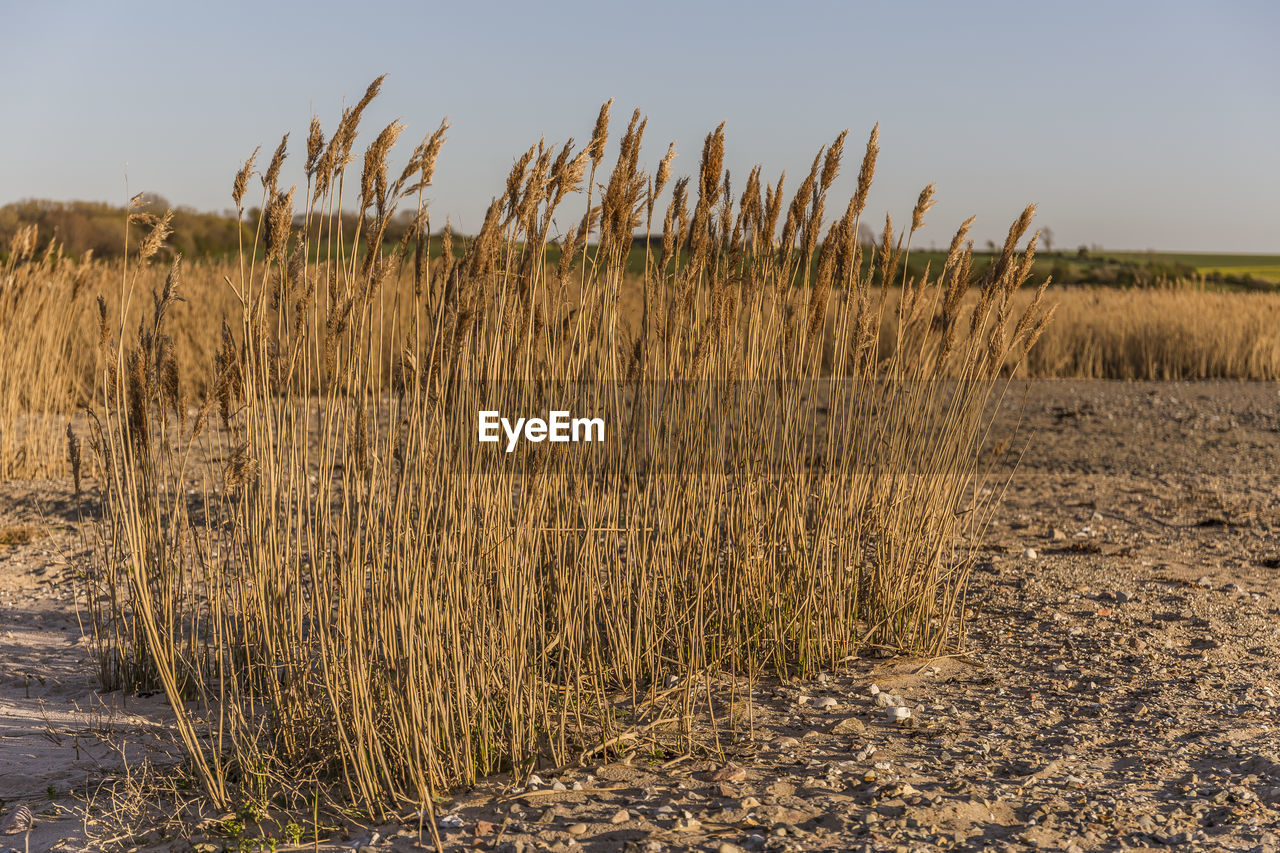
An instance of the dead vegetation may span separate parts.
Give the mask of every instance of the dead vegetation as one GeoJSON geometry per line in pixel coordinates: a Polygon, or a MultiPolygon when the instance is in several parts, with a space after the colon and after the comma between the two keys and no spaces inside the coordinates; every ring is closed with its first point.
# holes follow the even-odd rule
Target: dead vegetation
{"type": "Polygon", "coordinates": [[[1038,298],[1014,309],[1035,252],[1028,207],[972,299],[966,221],[936,277],[911,281],[899,272],[933,196],[922,191],[903,234],[886,218],[871,275],[863,275],[857,234],[879,147],[872,131],[853,195],[833,222],[825,219],[827,195],[841,164],[845,134],[820,151],[792,196],[754,170],[736,194],[723,167],[723,129],[707,134],[696,176],[671,181],[672,148],[651,177],[640,165],[644,117],[633,114],[606,169],[610,105],[605,104],[586,147],[533,145],[517,161],[477,236],[433,263],[426,256],[428,187],[447,126],[426,137],[393,172],[388,156],[403,128],[393,123],[375,136],[362,157],[353,154],[360,115],[379,88],[376,82],[326,139],[317,121],[306,143],[306,187],[278,187],[284,141],[261,171],[251,157],[233,182],[237,208],[260,182],[262,218],[226,282],[235,308],[191,350],[212,352],[203,389],[193,388],[174,317],[188,290],[179,260],[148,302],[142,291],[170,220],[137,207],[130,217],[143,230],[112,301],[101,302],[88,435],[104,511],[102,544],[89,581],[105,688],[161,689],[170,697],[193,777],[212,806],[249,801],[307,810],[318,796],[380,815],[496,771],[607,754],[643,731],[688,752],[743,734],[737,716],[695,733],[692,709],[710,705],[710,673],[811,673],[873,646],[933,653],[955,642],[974,543],[992,505],[978,450],[987,428],[983,410],[1049,320],[1038,298]],[[509,455],[474,442],[477,410],[540,414],[554,407],[605,418],[608,440],[593,449],[533,445],[509,455]],[[556,212],[585,189],[586,205],[554,270],[544,262],[556,212]],[[627,279],[623,266],[637,229],[656,233],[643,280],[627,279]],[[416,208],[415,227],[395,246],[383,234],[401,202],[416,208]],[[328,224],[352,197],[361,216],[355,245],[328,224]],[[625,300],[639,301],[637,321],[628,323],[625,300]]]}
{"type": "Polygon", "coordinates": [[[1236,379],[1272,381],[1280,377],[1280,293],[1229,292],[1187,288],[1158,289],[1073,289],[1055,293],[1056,318],[1026,362],[1027,375],[1040,377],[1157,380],[1236,379]]]}

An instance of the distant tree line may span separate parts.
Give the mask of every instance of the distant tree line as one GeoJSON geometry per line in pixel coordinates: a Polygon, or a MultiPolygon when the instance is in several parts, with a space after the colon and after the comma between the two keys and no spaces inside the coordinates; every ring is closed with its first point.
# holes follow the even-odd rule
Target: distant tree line
{"type": "MultiPolygon", "coordinates": [[[[63,255],[79,258],[89,250],[98,258],[118,258],[124,249],[125,207],[100,202],[29,199],[0,206],[0,262],[5,259],[13,237],[25,226],[37,225],[36,256],[43,254],[52,241],[56,241],[63,255]]],[[[1045,251],[1036,258],[1035,276],[1051,275],[1057,283],[1128,287],[1162,286],[1177,282],[1195,282],[1233,288],[1275,290],[1276,284],[1245,273],[1201,272],[1194,266],[1157,253],[1147,257],[1114,257],[1098,247],[1081,246],[1073,252],[1045,251]]],[[[240,250],[242,236],[246,252],[252,248],[260,211],[249,207],[241,224],[231,212],[211,213],[180,205],[174,209],[173,232],[168,242],[172,249],[190,259],[234,257],[240,250]]],[[[944,254],[934,251],[914,251],[905,267],[907,277],[920,276],[928,267],[936,274],[944,254]]],[[[412,223],[413,214],[406,211],[398,215],[387,227],[384,238],[390,243],[399,242],[412,223]]],[[[636,235],[627,270],[638,274],[644,270],[645,235],[636,235]]],[[[989,240],[987,253],[977,253],[972,273],[977,282],[999,247],[989,240]]],[[[360,219],[354,212],[341,215],[342,232],[348,245],[355,239],[360,219]]],[[[163,197],[151,195],[146,198],[148,210],[158,214],[172,206],[163,197]]],[[[875,247],[875,236],[864,225],[859,237],[864,246],[875,247]]],[[[441,249],[438,231],[429,248],[434,257],[441,249]]],[[[549,259],[553,263],[559,258],[559,246],[549,246],[549,259]]],[[[656,252],[661,244],[661,235],[653,235],[651,247],[656,252]]],[[[455,255],[462,250],[466,238],[454,242],[455,255]]],[[[316,239],[316,224],[312,226],[313,245],[322,245],[316,239]]],[[[294,218],[297,229],[304,227],[302,216],[294,218]]],[[[1043,242],[1047,250],[1052,244],[1051,232],[1043,242]]],[[[863,260],[869,264],[871,252],[863,260]]]]}
{"type": "MultiPolygon", "coordinates": [[[[123,252],[126,211],[123,206],[99,202],[28,199],[0,206],[0,255],[4,254],[18,230],[29,225],[38,226],[36,253],[43,253],[52,241],[57,241],[64,255],[78,257],[91,250],[94,256],[105,258],[117,257],[123,252]]],[[[173,250],[189,258],[234,256],[239,250],[242,236],[246,250],[252,246],[259,213],[257,207],[247,210],[243,223],[237,223],[234,214],[202,212],[186,206],[174,207],[173,232],[168,241],[173,250]]],[[[401,214],[388,226],[386,240],[398,241],[412,222],[411,215],[401,214]]],[[[357,215],[348,213],[342,215],[342,230],[348,242],[354,238],[359,220],[357,215]]],[[[160,196],[148,196],[146,200],[150,212],[161,213],[173,205],[160,196]]],[[[303,224],[300,216],[297,223],[300,228],[303,224]]]]}
{"type": "MultiPolygon", "coordinates": [[[[7,247],[14,234],[22,227],[35,224],[38,229],[37,252],[43,252],[52,241],[57,241],[65,255],[81,256],[88,250],[98,257],[117,257],[123,252],[126,215],[125,207],[101,202],[27,199],[0,207],[0,248],[7,247]]],[[[174,250],[188,256],[214,256],[232,254],[238,249],[238,228],[234,218],[225,215],[200,212],[188,207],[176,207],[174,215],[173,234],[169,241],[174,250]]],[[[150,197],[149,210],[162,212],[170,206],[162,197],[150,197]]]]}

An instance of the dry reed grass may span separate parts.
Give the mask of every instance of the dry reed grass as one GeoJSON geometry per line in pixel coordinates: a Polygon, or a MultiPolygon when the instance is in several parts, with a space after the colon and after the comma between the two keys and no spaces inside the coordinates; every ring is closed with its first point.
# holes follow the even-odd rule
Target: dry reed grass
{"type": "Polygon", "coordinates": [[[1154,380],[1231,379],[1280,380],[1280,293],[1218,292],[1192,289],[1124,290],[1078,288],[1058,292],[1055,297],[1058,307],[1056,318],[1024,365],[1029,376],[1154,380]]]}
{"type": "MultiPolygon", "coordinates": [[[[123,313],[118,286],[120,266],[98,261],[88,254],[76,261],[63,256],[55,240],[41,257],[32,257],[16,238],[7,262],[0,270],[0,363],[4,381],[0,383],[0,479],[62,476],[67,473],[65,427],[75,412],[95,398],[100,380],[97,360],[99,320],[104,310],[112,323],[136,328],[149,307],[142,299],[134,300],[123,313]]],[[[232,266],[212,263],[202,266],[200,275],[188,284],[186,299],[172,308],[171,337],[180,361],[194,368],[181,378],[193,400],[205,392],[213,353],[207,334],[209,317],[229,316],[236,305],[224,282],[232,266]]],[[[140,271],[139,288],[144,294],[160,286],[164,272],[148,268],[140,271]]],[[[35,233],[25,232],[27,248],[35,243],[35,233]]]]}
{"type": "MultiPolygon", "coordinates": [[[[1224,379],[1274,380],[1280,377],[1280,294],[1223,292],[1189,288],[1155,289],[1070,288],[1056,290],[1057,316],[1018,374],[1041,378],[1168,380],[1224,379]]],[[[78,406],[93,398],[96,381],[93,321],[99,311],[93,297],[103,294],[111,318],[119,318],[118,291],[110,282],[119,275],[119,267],[90,259],[71,261],[53,252],[48,260],[12,253],[0,280],[0,357],[5,381],[0,384],[0,479],[62,476],[67,473],[63,428],[78,406]]],[[[171,306],[167,326],[191,401],[197,400],[211,387],[216,342],[207,335],[207,327],[238,316],[239,302],[224,281],[238,272],[238,264],[202,261],[189,265],[184,272],[184,301],[171,306]]],[[[643,322],[643,279],[627,277],[620,299],[621,318],[635,329],[643,322]]],[[[392,271],[382,287],[400,296],[399,311],[410,311],[414,277],[412,262],[392,271]]],[[[165,270],[149,267],[137,285],[145,293],[160,287],[165,270]]],[[[137,299],[123,325],[135,329],[147,304],[137,299]]],[[[892,348],[893,327],[885,320],[885,352],[892,348]]],[[[1019,293],[1014,304],[1021,307],[1031,294],[1019,293]]],[[[576,283],[568,282],[566,296],[576,296],[576,283]]],[[[394,359],[389,338],[383,358],[394,359]]],[[[898,295],[890,293],[888,302],[896,306],[898,295]]]]}
{"type": "MultiPolygon", "coordinates": [[[[1004,252],[969,302],[971,251],[965,222],[935,279],[911,281],[898,273],[933,196],[923,191],[903,235],[887,220],[873,273],[863,275],[857,232],[879,145],[871,133],[854,195],[834,223],[822,216],[846,135],[820,151],[790,202],[755,169],[737,196],[723,167],[723,127],[707,135],[696,177],[676,179],[640,286],[622,273],[636,229],[652,229],[672,150],[651,179],[640,165],[644,117],[632,114],[604,176],[611,103],[603,107],[587,147],[529,147],[460,259],[425,260],[428,213],[423,201],[447,125],[421,142],[396,174],[387,157],[402,128],[394,123],[375,137],[361,161],[352,154],[361,112],[378,91],[380,79],[325,140],[317,122],[309,133],[306,188],[277,187],[283,143],[261,176],[263,215],[228,282],[235,316],[200,346],[213,351],[206,395],[189,394],[174,325],[188,282],[174,261],[137,326],[103,314],[89,442],[102,469],[103,537],[88,589],[105,687],[159,687],[170,697],[193,775],[215,807],[280,791],[286,806],[305,809],[322,790],[300,791],[297,779],[328,780],[324,795],[379,815],[489,773],[542,760],[562,764],[621,749],[641,730],[686,750],[706,747],[692,729],[694,708],[710,707],[711,674],[801,673],[838,665],[868,646],[935,652],[956,642],[972,552],[993,503],[978,453],[988,427],[982,413],[1048,321],[1039,296],[1018,311],[1013,304],[1029,273],[1035,238],[1020,252],[1033,209],[1011,226],[1004,252]],[[609,437],[599,448],[532,446],[509,456],[474,442],[478,410],[538,415],[555,406],[606,419],[609,437]],[[586,185],[586,206],[556,270],[543,262],[556,211],[586,185]],[[417,207],[417,225],[399,246],[384,247],[383,230],[401,202],[417,207]],[[330,226],[354,190],[363,254],[330,226]],[[639,323],[627,322],[626,301],[639,299],[639,323]],[[885,283],[902,286],[893,308],[885,283]],[[306,224],[293,230],[295,203],[306,224]]],[[[130,216],[147,229],[115,287],[122,316],[132,316],[168,221],[139,209],[130,216]]],[[[256,170],[252,156],[235,178],[233,200],[241,211],[256,170]]],[[[713,726],[715,734],[735,735],[736,718],[713,726]]]]}
{"type": "Polygon", "coordinates": [[[62,257],[54,243],[42,256],[35,257],[36,229],[32,227],[19,231],[10,244],[8,260],[0,270],[0,363],[4,372],[0,387],[0,480],[20,476],[47,476],[53,473],[61,455],[61,420],[85,391],[83,374],[75,369],[86,362],[76,357],[79,331],[68,323],[91,297],[88,287],[97,269],[89,256],[77,264],[62,257]]]}
{"type": "MultiPolygon", "coordinates": [[[[1280,377],[1280,293],[1215,291],[1184,287],[1163,289],[1068,288],[1056,290],[1057,316],[1018,374],[1041,378],[1177,380],[1213,379],[1272,380],[1280,377]]],[[[66,472],[63,429],[78,407],[95,396],[97,296],[103,297],[113,324],[135,329],[149,307],[145,299],[135,300],[121,323],[118,286],[119,265],[89,258],[65,259],[57,249],[33,258],[16,244],[0,274],[0,358],[5,382],[0,383],[0,479],[63,476],[66,472]]],[[[239,317],[240,303],[225,281],[239,275],[239,262],[196,261],[183,269],[183,300],[169,307],[166,325],[189,399],[198,401],[212,385],[218,339],[208,336],[208,328],[239,317]]],[[[418,260],[410,258],[389,272],[381,287],[395,297],[385,300],[402,326],[410,321],[418,260]]],[[[620,320],[637,329],[644,321],[644,280],[630,275],[619,290],[620,320]]],[[[142,271],[137,287],[144,295],[161,287],[165,269],[151,266],[142,271]]],[[[893,348],[892,310],[884,322],[885,353],[893,348]]],[[[386,361],[396,358],[390,337],[381,342],[386,361]]],[[[576,298],[578,282],[566,280],[566,298],[576,298]]],[[[654,266],[661,260],[662,248],[655,235],[654,266]]],[[[1021,308],[1032,294],[1018,293],[1014,305],[1021,308]]],[[[895,307],[899,298],[895,290],[885,298],[895,307]]],[[[971,290],[964,306],[968,310],[975,298],[971,290]]]]}

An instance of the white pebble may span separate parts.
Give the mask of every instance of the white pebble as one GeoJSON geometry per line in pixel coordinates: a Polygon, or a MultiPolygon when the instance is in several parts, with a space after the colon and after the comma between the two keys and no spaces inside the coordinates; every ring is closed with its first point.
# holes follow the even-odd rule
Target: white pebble
{"type": "Polygon", "coordinates": [[[912,713],[910,708],[902,706],[891,706],[887,708],[886,714],[890,722],[902,722],[911,717],[912,713]]]}

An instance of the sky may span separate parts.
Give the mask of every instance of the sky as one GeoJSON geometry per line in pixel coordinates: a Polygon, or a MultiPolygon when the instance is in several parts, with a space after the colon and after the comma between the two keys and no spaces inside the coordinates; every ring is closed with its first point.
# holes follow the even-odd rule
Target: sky
{"type": "MultiPolygon", "coordinates": [[[[269,153],[287,131],[293,144],[283,181],[300,183],[307,125],[314,113],[328,132],[375,76],[389,74],[380,99],[368,110],[357,150],[394,118],[408,125],[397,152],[402,158],[447,115],[452,124],[429,195],[433,228],[449,217],[456,230],[473,233],[516,156],[538,139],[587,141],[600,103],[615,98],[613,142],[635,106],[649,117],[645,150],[651,169],[675,140],[675,175],[695,174],[704,134],[726,121],[726,161],[739,187],[756,162],[771,181],[784,169],[794,190],[818,148],[849,128],[845,167],[827,209],[844,208],[868,132],[879,121],[881,154],[868,210],[877,231],[885,213],[904,223],[922,186],[936,182],[938,200],[916,245],[945,246],[961,220],[976,213],[976,241],[999,240],[1026,203],[1038,204],[1037,226],[1051,228],[1054,247],[1279,253],[1280,245],[1280,5],[1271,0],[1198,2],[788,2],[543,2],[255,3],[28,2],[0,0],[6,32],[0,36],[0,204],[25,198],[123,200],[142,190],[203,210],[228,209],[233,173],[257,144],[269,153]]],[[[559,225],[567,231],[581,202],[559,225]]]]}

